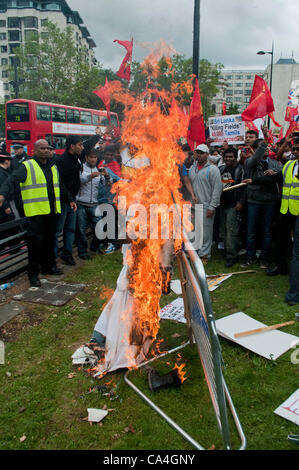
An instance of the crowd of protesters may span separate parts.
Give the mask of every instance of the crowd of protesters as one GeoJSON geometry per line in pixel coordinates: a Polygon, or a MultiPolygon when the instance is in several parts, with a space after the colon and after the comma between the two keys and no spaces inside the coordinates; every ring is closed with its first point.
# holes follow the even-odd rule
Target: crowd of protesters
{"type": "MultiPolygon", "coordinates": [[[[216,146],[210,138],[192,151],[187,144],[180,144],[187,157],[180,169],[182,194],[184,199],[203,208],[203,241],[198,253],[204,265],[211,259],[212,247],[223,252],[226,267],[231,267],[238,263],[243,267],[259,265],[270,276],[289,274],[289,260],[291,285],[285,299],[291,306],[299,302],[299,168],[299,137],[293,134],[275,143],[269,137],[268,129],[264,126],[261,131],[263,138],[254,130],[247,130],[244,144],[237,146],[228,145],[216,146]]],[[[36,287],[40,286],[39,274],[61,274],[62,270],[56,265],[58,256],[65,265],[76,265],[73,255],[74,242],[77,246],[78,256],[84,260],[91,259],[90,252],[98,252],[108,254],[118,249],[117,232],[114,239],[99,240],[95,234],[95,228],[100,219],[97,209],[99,203],[113,204],[113,183],[119,180],[122,174],[121,168],[120,141],[110,136],[106,140],[98,127],[95,135],[84,141],[81,136],[71,135],[67,138],[65,152],[58,156],[46,140],[41,139],[35,143],[34,154],[32,158],[27,155],[22,144],[15,144],[13,157],[2,147],[0,154],[0,223],[13,220],[16,216],[27,217],[28,249],[29,266],[28,274],[31,285],[36,287]],[[94,231],[89,247],[86,233],[88,225],[94,231]],[[60,254],[58,249],[60,236],[63,235],[63,244],[60,254]]]]}
{"type": "Polygon", "coordinates": [[[258,266],[266,271],[268,276],[285,275],[290,274],[290,287],[285,299],[290,306],[299,302],[299,143],[299,137],[295,134],[274,143],[269,137],[268,129],[264,126],[262,130],[263,137],[259,139],[259,132],[252,130],[247,130],[244,144],[240,146],[229,146],[226,142],[221,146],[213,146],[211,139],[207,139],[207,143],[198,145],[193,152],[186,143],[182,148],[187,157],[181,170],[184,199],[203,205],[203,244],[198,253],[205,265],[210,260],[213,245],[223,252],[226,267],[231,267],[238,263],[241,267],[258,266]]]}

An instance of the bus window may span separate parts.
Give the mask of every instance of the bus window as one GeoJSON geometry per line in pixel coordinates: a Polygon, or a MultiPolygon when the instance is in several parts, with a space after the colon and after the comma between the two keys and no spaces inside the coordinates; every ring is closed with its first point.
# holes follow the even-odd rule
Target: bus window
{"type": "Polygon", "coordinates": [[[30,141],[30,131],[26,130],[7,130],[7,140],[14,140],[12,141],[23,140],[30,141]]]}
{"type": "Polygon", "coordinates": [[[48,144],[52,146],[52,135],[50,134],[46,134],[45,139],[47,140],[48,144]]]}
{"type": "Polygon", "coordinates": [[[93,113],[92,115],[93,121],[93,125],[96,125],[97,127],[98,123],[99,125],[100,119],[99,115],[93,113]]]}
{"type": "Polygon", "coordinates": [[[65,149],[66,145],[66,136],[64,135],[53,135],[53,145],[55,149],[65,149]]]}
{"type": "Polygon", "coordinates": [[[29,104],[27,103],[8,103],[7,106],[7,122],[28,122],[29,120],[29,104]]]}
{"type": "Polygon", "coordinates": [[[64,108],[52,107],[52,121],[55,122],[66,122],[66,109],[64,108]]]}
{"type": "Polygon", "coordinates": [[[51,110],[50,106],[41,105],[37,105],[36,108],[36,110],[37,120],[50,121],[51,121],[51,110]]]}
{"type": "Polygon", "coordinates": [[[68,109],[67,112],[67,121],[70,123],[80,123],[80,112],[77,110],[68,109]]]}
{"type": "Polygon", "coordinates": [[[91,113],[89,112],[81,111],[81,124],[92,124],[92,120],[91,113]]]}
{"type": "Polygon", "coordinates": [[[105,116],[100,116],[100,125],[105,127],[111,125],[114,127],[118,127],[118,123],[117,118],[116,116],[111,114],[111,122],[109,122],[109,119],[105,116]]]}

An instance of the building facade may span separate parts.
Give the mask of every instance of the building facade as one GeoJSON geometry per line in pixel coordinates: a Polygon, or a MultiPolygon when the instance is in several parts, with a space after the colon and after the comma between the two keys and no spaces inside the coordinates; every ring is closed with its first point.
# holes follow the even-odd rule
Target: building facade
{"type": "Polygon", "coordinates": [[[264,70],[240,69],[224,69],[221,74],[222,78],[226,81],[226,104],[228,109],[232,105],[237,106],[239,113],[242,113],[249,103],[253,85],[256,74],[261,76],[264,72],[264,70]]]}
{"type": "Polygon", "coordinates": [[[90,64],[95,63],[94,53],[95,43],[91,37],[87,28],[83,25],[83,21],[78,11],[72,11],[65,0],[41,0],[37,1],[27,0],[0,0],[0,78],[3,82],[5,100],[11,98],[12,92],[9,82],[9,75],[8,68],[13,64],[14,56],[14,50],[24,41],[35,36],[39,33],[43,35],[48,20],[54,23],[63,31],[68,25],[72,28],[74,35],[74,39],[77,48],[86,54],[86,62],[90,64]]]}
{"type": "MultiPolygon", "coordinates": [[[[295,95],[298,95],[299,65],[293,58],[281,58],[273,65],[272,74],[272,90],[271,92],[275,108],[274,116],[276,121],[283,126],[284,130],[288,129],[289,123],[285,121],[285,114],[288,103],[288,98],[290,91],[293,91],[295,95]]],[[[269,65],[264,72],[263,76],[270,89],[271,65],[269,65]]],[[[294,105],[298,104],[298,97],[294,96],[294,105]]]]}

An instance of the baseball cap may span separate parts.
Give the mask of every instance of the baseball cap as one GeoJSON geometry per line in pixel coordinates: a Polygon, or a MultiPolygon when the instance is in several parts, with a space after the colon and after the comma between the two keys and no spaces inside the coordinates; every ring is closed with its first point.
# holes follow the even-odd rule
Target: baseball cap
{"type": "Polygon", "coordinates": [[[201,144],[197,146],[195,150],[198,150],[205,153],[209,153],[209,149],[207,145],[203,144],[201,144]]]}
{"type": "Polygon", "coordinates": [[[12,146],[14,148],[24,148],[24,144],[20,143],[13,143],[12,146]]]}

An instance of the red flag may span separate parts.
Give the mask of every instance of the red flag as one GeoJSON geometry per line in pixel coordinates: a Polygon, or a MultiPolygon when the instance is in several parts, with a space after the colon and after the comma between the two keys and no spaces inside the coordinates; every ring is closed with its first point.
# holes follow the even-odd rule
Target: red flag
{"type": "Polygon", "coordinates": [[[285,136],[286,139],[291,133],[295,132],[299,132],[299,123],[295,121],[291,122],[290,123],[290,124],[285,136]]]}
{"type": "Polygon", "coordinates": [[[226,107],[226,103],[224,101],[222,104],[222,115],[226,115],[227,111],[226,107]]]}
{"type": "Polygon", "coordinates": [[[273,123],[276,127],[282,127],[275,119],[274,117],[274,113],[273,112],[269,114],[269,116],[273,123]]]}
{"type": "Polygon", "coordinates": [[[299,114],[298,107],[294,108],[290,106],[287,106],[286,109],[285,117],[285,121],[290,122],[294,121],[294,117],[299,114]]]}
{"type": "Polygon", "coordinates": [[[283,127],[281,127],[278,138],[278,142],[279,141],[283,138],[283,127]]]}
{"type": "Polygon", "coordinates": [[[267,84],[262,78],[257,75],[256,74],[249,105],[243,112],[242,115],[242,120],[247,121],[252,121],[258,118],[262,118],[271,113],[275,110],[272,97],[267,84]]]}
{"type": "Polygon", "coordinates": [[[107,116],[110,122],[110,98],[109,85],[107,77],[106,76],[105,85],[102,87],[98,87],[92,92],[94,93],[101,98],[106,108],[107,114],[107,116]]]}
{"type": "Polygon", "coordinates": [[[253,130],[257,132],[258,134],[259,132],[259,131],[257,127],[256,126],[253,121],[245,121],[245,125],[246,131],[249,130],[253,130]]]}
{"type": "Polygon", "coordinates": [[[124,58],[118,71],[116,74],[121,78],[122,78],[128,81],[128,83],[130,82],[131,74],[131,64],[132,58],[133,44],[133,40],[129,41],[114,40],[114,42],[116,42],[126,48],[127,52],[125,58],[124,58]]]}
{"type": "Polygon", "coordinates": [[[196,146],[206,141],[205,134],[205,130],[201,100],[199,89],[198,79],[196,79],[195,85],[194,92],[190,108],[190,114],[188,130],[187,137],[188,143],[191,149],[195,149],[196,146]]]}

